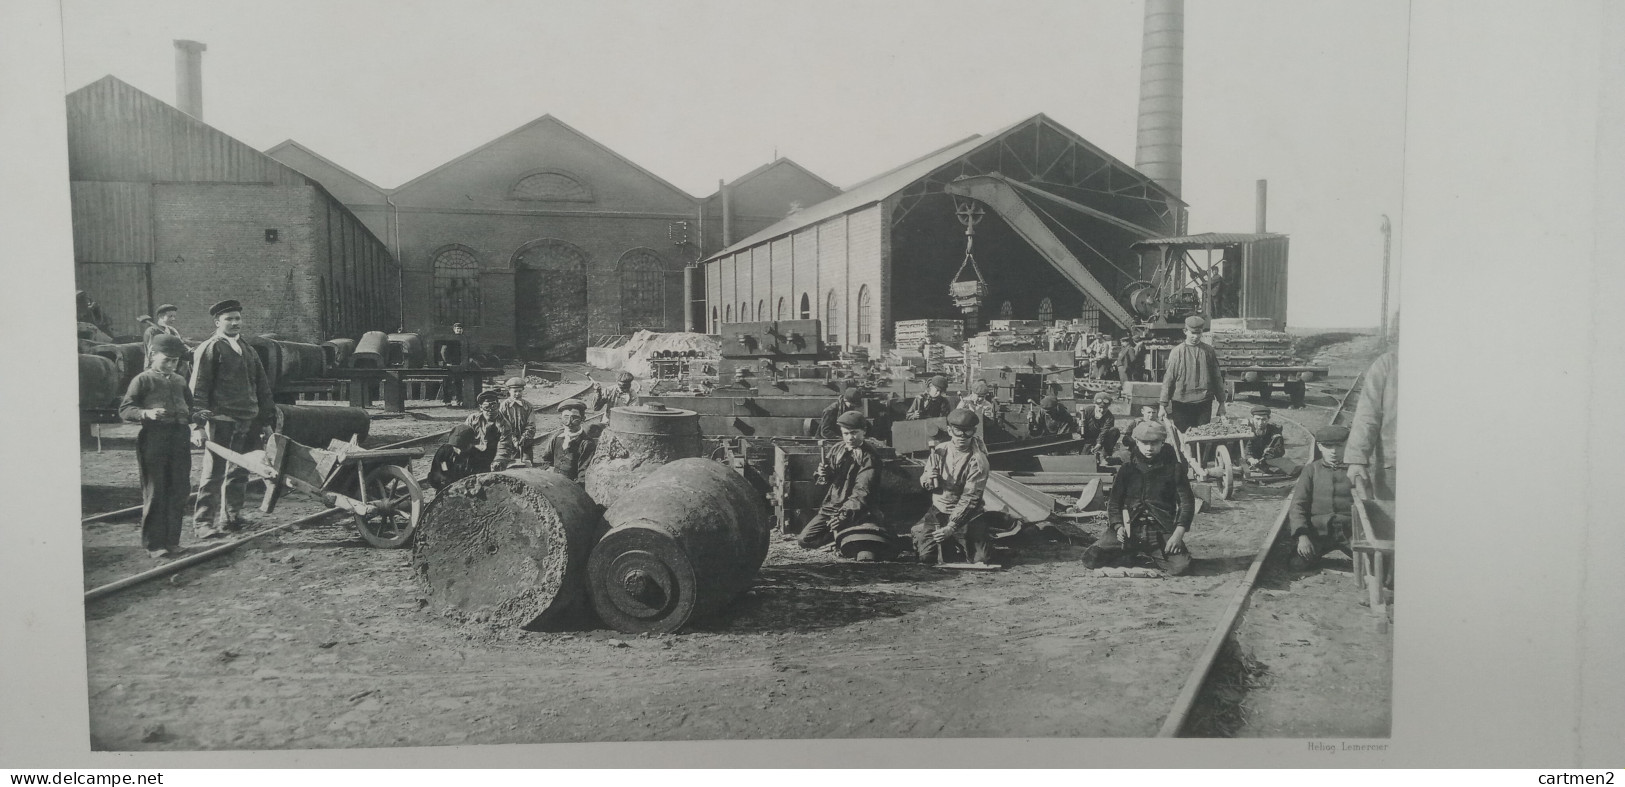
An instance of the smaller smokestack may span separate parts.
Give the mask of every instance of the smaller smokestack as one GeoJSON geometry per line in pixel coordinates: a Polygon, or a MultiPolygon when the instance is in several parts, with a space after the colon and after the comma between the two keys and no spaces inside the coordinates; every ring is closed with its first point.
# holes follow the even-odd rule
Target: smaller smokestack
{"type": "Polygon", "coordinates": [[[199,120],[203,120],[201,56],[206,49],[205,43],[187,40],[173,40],[176,51],[176,107],[199,120]]]}
{"type": "Polygon", "coordinates": [[[719,189],[721,197],[722,227],[722,243],[725,248],[733,243],[733,223],[732,188],[719,178],[719,189]]]}
{"type": "Polygon", "coordinates": [[[1266,227],[1267,203],[1267,180],[1259,178],[1256,182],[1256,203],[1255,216],[1256,232],[1260,234],[1267,232],[1266,227]]]}

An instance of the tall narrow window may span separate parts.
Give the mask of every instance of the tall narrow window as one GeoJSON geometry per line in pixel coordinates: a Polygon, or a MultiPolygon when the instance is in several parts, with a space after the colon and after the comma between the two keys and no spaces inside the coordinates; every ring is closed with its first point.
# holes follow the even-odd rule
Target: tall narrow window
{"type": "Polygon", "coordinates": [[[799,319],[806,320],[812,319],[812,315],[810,299],[808,293],[803,293],[800,300],[799,319]]]}
{"type": "Polygon", "coordinates": [[[1006,300],[1002,303],[999,310],[999,318],[1001,319],[1008,320],[1013,318],[1013,307],[1011,301],[1006,300]]]}
{"type": "Polygon", "coordinates": [[[726,313],[724,323],[733,323],[733,308],[731,304],[726,308],[726,313]]]}
{"type": "Polygon", "coordinates": [[[782,296],[778,299],[775,317],[776,320],[785,320],[788,316],[786,313],[786,299],[782,296]]]}
{"type": "Polygon", "coordinates": [[[1085,299],[1080,316],[1084,329],[1091,333],[1100,331],[1101,312],[1097,304],[1089,299],[1085,299]]]}
{"type": "Polygon", "coordinates": [[[872,342],[871,330],[872,322],[870,293],[866,285],[859,288],[857,307],[857,343],[866,344],[872,342]]]}
{"type": "Polygon", "coordinates": [[[827,336],[827,342],[831,344],[838,344],[840,332],[840,318],[837,297],[835,291],[831,290],[827,295],[825,313],[825,332],[827,336]]]}
{"type": "Polygon", "coordinates": [[[658,255],[650,249],[634,249],[621,256],[620,263],[622,323],[623,332],[630,333],[642,329],[661,330],[668,326],[664,311],[666,275],[665,266],[658,255]]]}
{"type": "Polygon", "coordinates": [[[435,300],[435,319],[438,324],[446,326],[459,322],[469,327],[479,326],[481,318],[481,299],[478,262],[472,251],[460,246],[453,246],[443,250],[435,257],[433,265],[433,288],[435,300]]]}
{"type": "Polygon", "coordinates": [[[1037,319],[1047,325],[1052,325],[1054,321],[1054,309],[1052,300],[1048,297],[1044,297],[1039,303],[1037,319]]]}
{"type": "Polygon", "coordinates": [[[756,309],[756,319],[759,321],[764,321],[770,319],[770,316],[767,311],[767,305],[765,299],[763,300],[759,300],[756,309]]]}
{"type": "Polygon", "coordinates": [[[715,335],[720,334],[720,325],[721,325],[718,307],[713,306],[711,310],[711,327],[710,334],[715,335]]]}

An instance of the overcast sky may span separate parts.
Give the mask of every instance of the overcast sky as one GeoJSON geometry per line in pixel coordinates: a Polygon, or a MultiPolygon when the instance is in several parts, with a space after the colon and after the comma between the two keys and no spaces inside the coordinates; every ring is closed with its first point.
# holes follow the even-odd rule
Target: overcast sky
{"type": "MultiPolygon", "coordinates": [[[[145,0],[139,3],[63,0],[65,87],[72,91],[109,73],[168,102],[175,100],[173,39],[204,41],[204,116],[212,125],[262,150],[291,137],[380,186],[391,188],[546,113],[553,115],[697,197],[771,159],[776,151],[843,187],[949,143],[1042,112],[1132,165],[1142,16],[1140,0],[808,2],[605,2],[370,0],[145,0]]],[[[1407,1],[1331,2],[1295,0],[1202,0],[1186,4],[1184,185],[1193,231],[1252,231],[1255,180],[1269,179],[1269,230],[1292,234],[1289,323],[1304,326],[1369,326],[1378,322],[1381,255],[1380,214],[1393,217],[1398,255],[1406,76],[1407,1]]]]}

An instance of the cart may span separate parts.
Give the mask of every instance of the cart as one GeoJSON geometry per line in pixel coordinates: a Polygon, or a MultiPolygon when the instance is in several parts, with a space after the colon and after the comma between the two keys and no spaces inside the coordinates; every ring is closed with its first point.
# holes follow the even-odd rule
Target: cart
{"type": "Polygon", "coordinates": [[[350,512],[363,539],[377,548],[402,548],[409,544],[419,522],[423,506],[424,491],[410,473],[410,461],[423,456],[421,448],[364,450],[355,444],[334,440],[326,450],[307,447],[281,434],[272,434],[264,450],[240,454],[213,442],[205,442],[206,450],[266,481],[267,490],[260,510],[271,513],[284,488],[315,495],[332,507],[350,512]]]}
{"type": "Polygon", "coordinates": [[[1224,500],[1232,500],[1238,480],[1250,478],[1251,472],[1245,460],[1245,442],[1253,436],[1246,431],[1214,435],[1192,435],[1189,431],[1177,432],[1179,440],[1178,450],[1185,456],[1193,480],[1215,480],[1224,500]]]}

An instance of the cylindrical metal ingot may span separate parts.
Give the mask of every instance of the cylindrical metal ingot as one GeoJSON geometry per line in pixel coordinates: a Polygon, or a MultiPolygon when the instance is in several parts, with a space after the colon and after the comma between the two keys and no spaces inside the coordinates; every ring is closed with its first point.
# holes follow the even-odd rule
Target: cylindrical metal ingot
{"type": "Polygon", "coordinates": [[[112,359],[98,354],[80,354],[78,371],[79,387],[79,409],[101,409],[117,407],[124,391],[119,388],[120,373],[118,364],[112,359]]]}
{"type": "Polygon", "coordinates": [[[624,633],[674,632],[693,620],[716,614],[751,586],[766,555],[769,533],[769,513],[764,501],[743,478],[721,463],[692,457],[667,463],[613,503],[604,516],[609,530],[593,549],[588,565],[588,593],[602,622],[624,633]]]}
{"type": "Polygon", "coordinates": [[[888,561],[894,558],[899,550],[898,540],[885,526],[872,523],[864,523],[837,531],[835,538],[837,548],[844,557],[855,559],[864,559],[864,553],[868,553],[867,560],[888,561]]]}
{"type": "Polygon", "coordinates": [[[384,368],[389,348],[388,335],[380,331],[370,331],[363,334],[357,343],[350,357],[350,365],[354,368],[362,368],[375,369],[384,368]]]}
{"type": "Polygon", "coordinates": [[[326,355],[326,361],[329,368],[340,368],[348,365],[349,360],[357,345],[356,340],[347,338],[335,338],[322,343],[321,347],[326,355]]]}
{"type": "Polygon", "coordinates": [[[358,440],[367,438],[371,421],[365,410],[355,407],[276,404],[275,431],[298,443],[311,447],[325,449],[331,440],[349,441],[353,438],[358,440]]]}
{"type": "Polygon", "coordinates": [[[389,354],[392,359],[398,359],[399,363],[390,363],[391,367],[396,365],[408,368],[419,368],[424,365],[426,356],[423,342],[419,333],[393,333],[387,335],[387,341],[392,345],[399,347],[398,355],[394,353],[389,354]]]}
{"type": "Polygon", "coordinates": [[[271,373],[276,375],[276,379],[282,382],[315,379],[323,376],[327,367],[325,353],[321,346],[313,344],[277,340],[274,343],[278,350],[278,370],[271,373]]]}
{"type": "Polygon", "coordinates": [[[558,473],[537,467],[468,476],[446,487],[425,508],[415,537],[413,559],[415,572],[434,606],[477,621],[545,629],[565,619],[577,604],[586,602],[583,594],[589,553],[604,528],[596,507],[581,488],[558,473]]]}
{"type": "Polygon", "coordinates": [[[280,381],[280,375],[282,367],[282,349],[279,342],[275,338],[265,335],[243,337],[242,341],[254,350],[258,356],[265,372],[269,383],[274,389],[280,381]]]}
{"type": "Polygon", "coordinates": [[[606,507],[664,464],[676,460],[702,456],[699,415],[693,411],[671,408],[659,403],[612,408],[608,426],[599,437],[594,460],[585,471],[584,487],[591,498],[606,507]]]}

